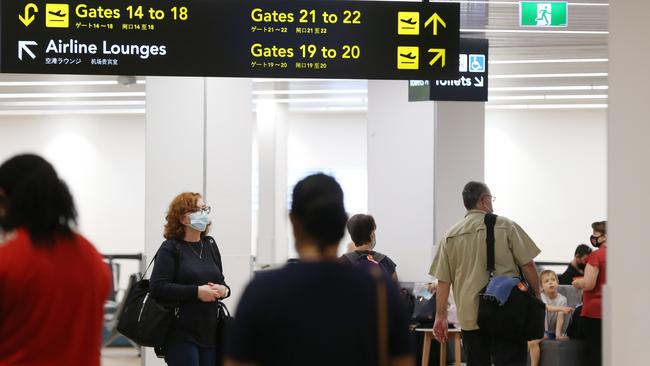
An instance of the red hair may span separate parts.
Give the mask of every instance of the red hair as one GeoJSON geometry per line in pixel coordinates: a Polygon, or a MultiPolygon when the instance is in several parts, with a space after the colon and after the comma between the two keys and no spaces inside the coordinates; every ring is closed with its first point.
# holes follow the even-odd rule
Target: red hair
{"type": "MultiPolygon", "coordinates": [[[[185,225],[181,222],[184,215],[185,215],[196,210],[198,200],[202,198],[201,194],[190,192],[184,192],[175,197],[170,204],[166,217],[166,223],[164,227],[164,232],[163,236],[167,239],[172,239],[183,240],[185,233],[185,225]]],[[[210,226],[209,224],[201,235],[205,235],[209,230],[210,226]]]]}

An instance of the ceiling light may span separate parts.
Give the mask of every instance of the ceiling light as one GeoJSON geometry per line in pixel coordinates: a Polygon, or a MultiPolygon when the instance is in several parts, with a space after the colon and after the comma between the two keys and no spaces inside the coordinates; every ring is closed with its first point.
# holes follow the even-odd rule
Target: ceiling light
{"type": "Polygon", "coordinates": [[[555,100],[560,99],[607,99],[609,95],[601,94],[593,94],[591,95],[587,94],[585,95],[545,95],[545,99],[551,99],[555,100]]]}
{"type": "Polygon", "coordinates": [[[266,99],[258,98],[252,101],[255,103],[269,102],[282,103],[321,103],[342,102],[367,103],[367,98],[363,97],[357,97],[355,98],[293,98],[271,99],[266,99]]]}
{"type": "Polygon", "coordinates": [[[490,92],[496,92],[519,91],[567,91],[572,90],[576,91],[585,90],[607,90],[609,86],[605,85],[585,85],[583,86],[545,86],[523,87],[489,87],[488,90],[490,92]]]}
{"type": "MultiPolygon", "coordinates": [[[[118,80],[96,80],[92,81],[82,80],[76,81],[0,81],[0,87],[18,87],[41,86],[94,86],[115,85],[119,85],[118,80]]],[[[144,84],[147,82],[144,80],[137,80],[136,83],[139,84],[144,84]]]]}
{"type": "Polygon", "coordinates": [[[537,104],[519,105],[515,104],[511,105],[488,105],[484,108],[489,109],[499,109],[510,110],[517,109],[515,110],[532,109],[604,109],[609,106],[606,104],[537,104]]]}
{"type": "MultiPolygon", "coordinates": [[[[304,82],[321,82],[325,79],[317,79],[295,78],[253,78],[252,81],[254,83],[258,83],[281,82],[293,82],[297,81],[304,82]]],[[[357,82],[360,80],[352,79],[327,79],[328,81],[335,82],[357,82]]]]}
{"type": "Polygon", "coordinates": [[[592,95],[531,95],[509,96],[493,96],[489,97],[489,101],[506,100],[548,100],[550,99],[555,100],[588,99],[607,99],[608,95],[594,94],[592,95]]]}
{"type": "Polygon", "coordinates": [[[36,115],[77,115],[100,114],[145,114],[145,109],[78,109],[80,110],[72,109],[66,110],[0,110],[0,116],[36,115]]]}
{"type": "Polygon", "coordinates": [[[344,112],[349,113],[363,113],[367,112],[367,107],[301,107],[299,108],[289,108],[289,112],[300,113],[328,113],[326,112],[335,113],[340,113],[344,112]]]}
{"type": "Polygon", "coordinates": [[[607,31],[579,31],[557,30],[534,30],[512,29],[473,29],[461,28],[459,32],[472,33],[518,33],[541,34],[580,34],[603,35],[607,35],[610,33],[607,31]]]}
{"type": "Polygon", "coordinates": [[[547,63],[589,63],[604,62],[608,62],[608,58],[596,58],[592,59],[550,59],[528,60],[512,60],[488,61],[489,64],[524,64],[547,63]]]}
{"type": "Polygon", "coordinates": [[[509,74],[493,75],[489,75],[489,79],[501,79],[524,78],[559,78],[582,77],[607,77],[609,73],[558,73],[556,74],[509,74]]]}
{"type": "Polygon", "coordinates": [[[26,107],[67,106],[115,106],[144,105],[146,104],[144,100],[136,101],[138,100],[125,100],[123,101],[32,101],[10,102],[0,102],[0,107],[26,107]]]}
{"type": "Polygon", "coordinates": [[[0,99],[20,99],[43,98],[91,98],[114,97],[145,97],[145,92],[86,92],[88,93],[80,92],[73,93],[0,93],[0,99]]]}
{"type": "Polygon", "coordinates": [[[253,95],[277,95],[300,94],[306,95],[313,94],[367,94],[367,89],[325,89],[321,90],[261,90],[252,92],[253,95]]]}

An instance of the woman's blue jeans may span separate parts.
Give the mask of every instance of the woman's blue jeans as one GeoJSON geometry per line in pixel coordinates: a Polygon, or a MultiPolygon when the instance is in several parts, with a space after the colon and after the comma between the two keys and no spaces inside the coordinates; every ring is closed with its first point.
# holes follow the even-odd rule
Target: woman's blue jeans
{"type": "Polygon", "coordinates": [[[216,348],[207,348],[201,347],[191,342],[183,342],[181,343],[172,343],[167,346],[165,360],[168,366],[214,366],[216,363],[216,348]]]}

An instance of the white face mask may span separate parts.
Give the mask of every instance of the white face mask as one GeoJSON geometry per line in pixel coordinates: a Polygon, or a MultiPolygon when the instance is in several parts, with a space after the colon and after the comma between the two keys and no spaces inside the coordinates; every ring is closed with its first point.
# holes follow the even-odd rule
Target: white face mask
{"type": "Polygon", "coordinates": [[[189,226],[198,231],[204,232],[207,227],[210,221],[209,218],[208,214],[200,211],[198,212],[194,212],[189,215],[190,222],[189,226]]]}

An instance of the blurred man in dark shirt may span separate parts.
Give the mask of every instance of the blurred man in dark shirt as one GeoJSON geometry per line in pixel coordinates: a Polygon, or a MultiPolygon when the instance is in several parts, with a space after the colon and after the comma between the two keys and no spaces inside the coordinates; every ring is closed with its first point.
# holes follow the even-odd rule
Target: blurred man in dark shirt
{"type": "Polygon", "coordinates": [[[580,277],[584,275],[584,271],[587,261],[588,257],[592,250],[590,247],[585,244],[580,244],[575,251],[573,260],[570,263],[564,273],[563,273],[558,276],[560,285],[570,285],[575,277],[580,277]]]}

